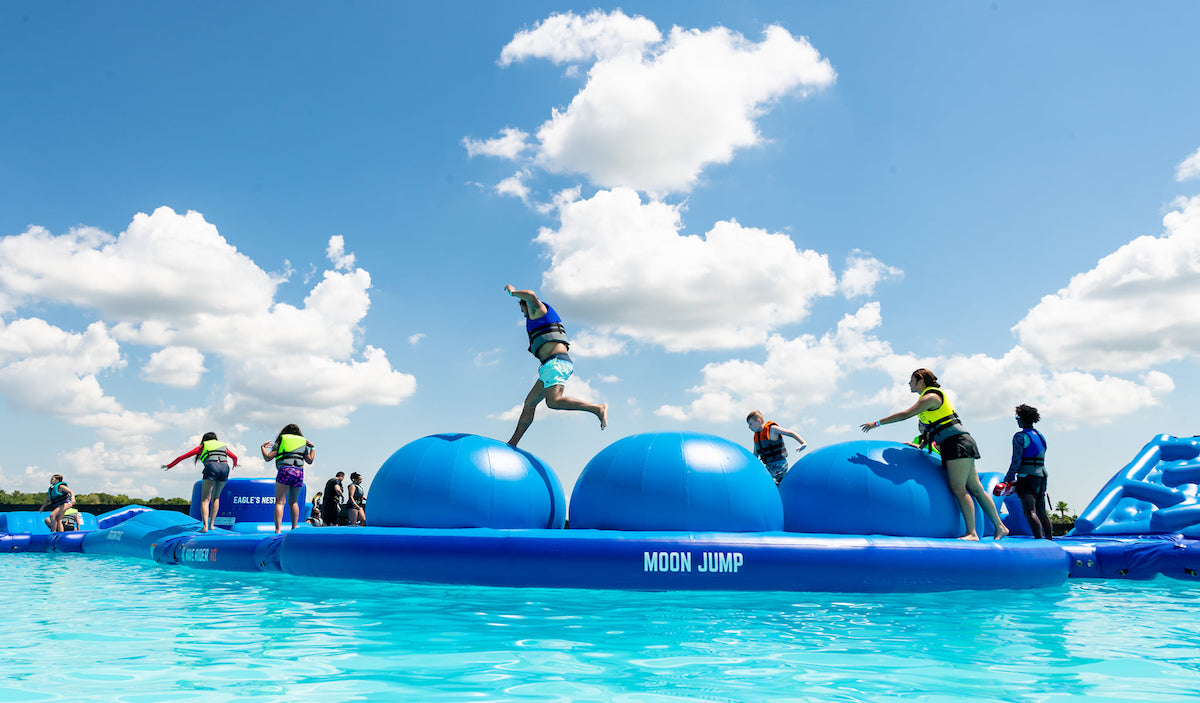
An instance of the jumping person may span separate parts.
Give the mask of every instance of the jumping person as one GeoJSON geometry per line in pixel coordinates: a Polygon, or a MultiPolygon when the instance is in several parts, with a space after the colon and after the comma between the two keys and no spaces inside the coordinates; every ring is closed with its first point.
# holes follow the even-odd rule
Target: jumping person
{"type": "Polygon", "coordinates": [[[1015,419],[1021,429],[1012,437],[1013,450],[1011,462],[1002,484],[996,487],[1002,492],[1015,481],[1015,490],[1020,500],[1023,512],[1035,538],[1053,539],[1053,530],[1046,509],[1047,474],[1045,468],[1045,456],[1047,445],[1045,438],[1033,425],[1040,420],[1040,413],[1036,408],[1023,404],[1015,408],[1015,419]]]}
{"type": "Polygon", "coordinates": [[[203,533],[213,529],[213,523],[219,508],[219,496],[229,478],[231,467],[227,459],[232,459],[232,466],[237,467],[237,455],[224,443],[219,441],[215,432],[207,432],[202,437],[200,445],[161,467],[165,470],[169,470],[185,458],[194,457],[193,463],[203,462],[200,508],[202,526],[199,532],[203,533]]]}
{"type": "Polygon", "coordinates": [[[47,492],[47,498],[39,508],[40,513],[49,506],[52,514],[43,520],[51,532],[64,532],[62,518],[66,511],[74,506],[74,493],[68,486],[61,474],[56,474],[51,477],[50,486],[47,492]]]}
{"type": "Polygon", "coordinates": [[[909,380],[909,389],[919,396],[918,401],[908,409],[891,414],[877,421],[861,424],[864,433],[884,425],[918,416],[922,448],[935,443],[939,446],[942,466],[946,472],[948,485],[957,502],[966,527],[966,533],[958,539],[978,541],[979,537],[976,529],[973,496],[995,527],[995,539],[1001,539],[1009,533],[1000,519],[992,498],[982,486],[975,469],[975,460],[981,456],[974,440],[964,427],[956,412],[949,394],[939,386],[936,375],[924,368],[914,371],[909,380]]]}
{"type": "Polygon", "coordinates": [[[275,508],[274,513],[275,533],[281,533],[285,497],[290,506],[292,530],[296,528],[299,520],[299,509],[298,500],[300,491],[304,484],[304,465],[313,463],[315,456],[315,447],[303,437],[298,426],[293,423],[284,427],[274,441],[263,443],[260,448],[264,460],[275,460],[277,472],[275,486],[275,508]]]}
{"type": "Polygon", "coordinates": [[[749,429],[754,433],[754,453],[763,463],[772,477],[778,485],[788,470],[787,451],[782,436],[789,436],[800,444],[798,451],[802,451],[807,446],[805,440],[795,432],[780,426],[773,421],[766,421],[762,413],[755,409],[746,418],[749,429]]]}
{"type": "Polygon", "coordinates": [[[529,290],[517,290],[511,285],[505,285],[506,292],[520,300],[520,308],[526,319],[526,327],[529,339],[529,350],[540,362],[538,378],[525,400],[517,426],[508,443],[515,448],[533,421],[537,405],[544,399],[548,408],[563,410],[580,410],[590,412],[598,418],[602,429],[607,425],[607,404],[598,405],[565,396],[565,382],[573,374],[573,364],[568,354],[569,343],[560,317],[552,307],[540,300],[534,292],[529,290]]]}

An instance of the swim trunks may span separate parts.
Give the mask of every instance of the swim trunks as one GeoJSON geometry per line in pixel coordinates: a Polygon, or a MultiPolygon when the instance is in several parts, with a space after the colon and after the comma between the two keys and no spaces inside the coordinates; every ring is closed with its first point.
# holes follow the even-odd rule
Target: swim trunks
{"type": "Polygon", "coordinates": [[[781,481],[788,470],[788,463],[786,459],[781,460],[770,464],[765,465],[768,471],[777,484],[781,481]]]}
{"type": "Polygon", "coordinates": [[[291,487],[299,487],[303,486],[303,468],[295,466],[279,466],[277,470],[276,482],[283,485],[291,487]]]}
{"type": "Polygon", "coordinates": [[[569,379],[573,372],[573,362],[568,358],[564,359],[558,357],[566,355],[553,355],[544,362],[539,368],[538,376],[542,382],[544,387],[548,388],[555,385],[562,385],[569,379]]]}
{"type": "Polygon", "coordinates": [[[977,459],[982,458],[976,443],[969,433],[961,433],[947,438],[938,445],[943,464],[950,460],[970,458],[977,459]]]}
{"type": "Polygon", "coordinates": [[[1040,498],[1045,495],[1047,484],[1047,476],[1026,475],[1018,477],[1015,486],[1015,490],[1018,495],[1030,495],[1036,498],[1040,498]]]}
{"type": "Polygon", "coordinates": [[[228,480],[230,472],[230,466],[226,461],[206,461],[203,466],[202,478],[206,480],[212,480],[218,482],[224,482],[228,480]]]}

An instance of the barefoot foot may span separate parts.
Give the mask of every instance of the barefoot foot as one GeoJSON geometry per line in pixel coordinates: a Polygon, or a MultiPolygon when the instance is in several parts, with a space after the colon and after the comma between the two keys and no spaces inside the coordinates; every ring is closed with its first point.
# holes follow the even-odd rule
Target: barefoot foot
{"type": "Polygon", "coordinates": [[[1010,531],[1002,524],[997,525],[994,537],[995,540],[999,540],[1009,535],[1010,531]]]}
{"type": "Polygon", "coordinates": [[[602,430],[606,428],[607,424],[607,411],[608,407],[606,403],[600,406],[600,410],[598,414],[602,430]]]}
{"type": "Polygon", "coordinates": [[[966,541],[979,541],[979,537],[975,532],[971,532],[964,535],[956,539],[966,541]]]}

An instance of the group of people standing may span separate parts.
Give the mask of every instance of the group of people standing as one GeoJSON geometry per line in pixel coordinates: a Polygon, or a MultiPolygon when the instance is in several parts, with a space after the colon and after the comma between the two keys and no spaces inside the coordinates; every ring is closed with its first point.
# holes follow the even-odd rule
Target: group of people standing
{"type": "Polygon", "coordinates": [[[350,473],[350,485],[343,490],[342,482],[345,478],[345,473],[340,471],[327,481],[323,491],[317,493],[312,500],[312,509],[307,522],[315,526],[335,526],[339,525],[366,526],[366,495],[362,487],[362,476],[356,472],[350,473]]]}
{"type": "MultiPolygon", "coordinates": [[[[313,463],[315,456],[315,446],[305,438],[296,424],[287,424],[273,441],[264,442],[260,448],[263,459],[267,461],[274,460],[276,469],[274,519],[276,534],[281,532],[285,505],[290,507],[291,525],[294,530],[299,521],[299,495],[304,483],[304,465],[313,463]]],[[[227,445],[219,440],[215,432],[208,432],[203,435],[200,445],[161,467],[168,471],[185,458],[192,457],[194,463],[203,462],[200,510],[202,523],[200,532],[211,531],[219,506],[219,497],[229,477],[231,467],[237,467],[237,457],[227,445]]]]}
{"type": "MultiPolygon", "coordinates": [[[[941,387],[932,371],[922,368],[913,372],[909,380],[909,389],[918,395],[918,400],[908,408],[859,426],[865,432],[917,416],[921,435],[914,441],[919,448],[938,452],[951,493],[955,498],[965,524],[965,532],[959,539],[979,540],[975,522],[976,501],[995,527],[994,538],[1001,539],[1010,532],[1000,518],[994,502],[981,483],[975,468],[975,460],[981,458],[977,444],[965,428],[949,394],[941,387]]],[[[1047,475],[1045,469],[1046,439],[1033,425],[1041,419],[1038,409],[1023,404],[1015,408],[1015,418],[1020,428],[1013,438],[1013,450],[1009,468],[1003,480],[994,490],[994,495],[1007,495],[1015,490],[1034,538],[1053,539],[1053,529],[1046,510],[1047,475]]],[[[754,454],[762,461],[777,485],[788,470],[787,451],[782,438],[788,436],[797,441],[802,451],[807,445],[798,434],[764,418],[763,414],[756,410],[747,415],[747,423],[754,436],[754,454]]]]}

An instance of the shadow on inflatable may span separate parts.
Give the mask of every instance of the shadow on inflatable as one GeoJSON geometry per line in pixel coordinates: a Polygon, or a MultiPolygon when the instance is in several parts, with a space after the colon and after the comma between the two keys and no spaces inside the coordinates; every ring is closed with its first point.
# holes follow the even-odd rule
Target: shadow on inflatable
{"type": "MultiPolygon", "coordinates": [[[[405,445],[384,462],[370,486],[369,527],[302,527],[279,535],[273,533],[273,480],[231,479],[223,492],[214,532],[198,534],[198,517],[132,506],[100,516],[82,532],[49,534],[36,513],[0,513],[0,550],[25,552],[67,552],[138,557],[193,568],[406,582],[500,586],[665,590],[892,592],[1034,588],[1059,585],[1069,578],[1198,578],[1200,533],[1200,438],[1155,437],[1094,499],[1066,538],[1053,541],[1016,537],[970,543],[954,539],[966,530],[937,459],[913,447],[893,442],[855,441],[828,446],[799,458],[778,487],[748,450],[706,433],[645,433],[620,439],[599,452],[582,470],[568,505],[556,472],[533,454],[492,439],[466,434],[431,435],[405,445]]],[[[996,500],[1004,521],[1015,536],[1031,534],[1015,496],[996,500]]],[[[994,528],[977,508],[978,533],[989,536],[994,528]]],[[[1001,475],[980,475],[989,491],[1001,475]]]]}

